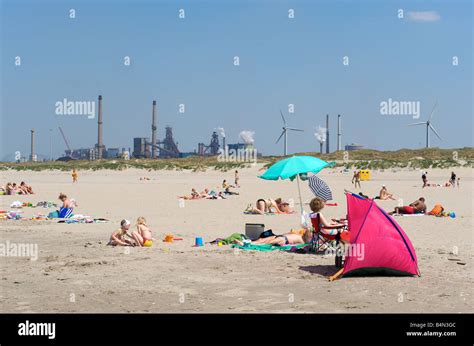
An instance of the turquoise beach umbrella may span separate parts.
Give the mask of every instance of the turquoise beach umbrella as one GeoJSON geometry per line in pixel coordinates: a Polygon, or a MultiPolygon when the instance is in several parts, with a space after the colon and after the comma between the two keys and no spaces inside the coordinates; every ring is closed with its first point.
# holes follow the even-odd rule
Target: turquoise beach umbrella
{"type": "Polygon", "coordinates": [[[259,176],[259,178],[267,180],[289,179],[293,180],[297,177],[299,197],[301,208],[301,212],[303,212],[303,207],[299,183],[299,175],[302,174],[311,173],[316,174],[326,167],[332,167],[335,162],[331,162],[329,163],[316,157],[308,156],[292,156],[294,157],[287,158],[277,162],[270,167],[263,175],[259,176]]]}

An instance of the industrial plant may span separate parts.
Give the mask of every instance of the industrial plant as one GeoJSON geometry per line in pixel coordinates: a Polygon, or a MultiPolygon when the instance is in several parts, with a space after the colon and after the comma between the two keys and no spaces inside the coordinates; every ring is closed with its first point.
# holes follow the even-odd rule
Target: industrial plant
{"type": "MultiPolygon", "coordinates": [[[[146,136],[133,138],[133,148],[107,148],[104,142],[103,131],[104,122],[103,105],[103,97],[99,94],[98,99],[97,142],[93,147],[75,149],[71,148],[65,132],[62,127],[58,127],[65,145],[64,156],[58,159],[63,161],[74,160],[94,160],[118,158],[146,158],[150,159],[167,158],[182,158],[192,156],[216,156],[222,153],[238,152],[243,150],[254,149],[254,142],[253,138],[254,132],[250,131],[243,131],[238,134],[244,143],[226,143],[226,137],[224,129],[220,127],[213,131],[208,142],[199,142],[193,152],[184,152],[180,151],[171,126],[165,126],[165,136],[163,140],[158,140],[158,113],[156,100],[152,100],[151,123],[151,138],[146,136]]],[[[326,114],[326,128],[319,127],[315,135],[320,145],[320,152],[323,153],[324,143],[326,153],[330,152],[329,114],[326,114]]],[[[280,109],[280,114],[283,121],[283,130],[277,142],[284,138],[283,154],[288,155],[287,149],[288,145],[288,131],[304,131],[299,129],[287,126],[286,119],[280,109]]],[[[341,117],[340,113],[337,117],[337,151],[342,150],[342,138],[341,117]]],[[[29,157],[29,161],[38,161],[35,145],[35,130],[31,129],[31,153],[29,157]]],[[[351,144],[345,146],[344,150],[358,150],[364,147],[360,145],[351,144]]]]}

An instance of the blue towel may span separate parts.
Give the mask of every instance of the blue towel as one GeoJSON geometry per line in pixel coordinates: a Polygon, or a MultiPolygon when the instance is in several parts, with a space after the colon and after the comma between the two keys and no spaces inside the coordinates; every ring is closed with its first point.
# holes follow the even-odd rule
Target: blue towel
{"type": "Polygon", "coordinates": [[[73,209],[71,208],[67,208],[61,207],[59,211],[59,218],[68,218],[72,216],[73,209]]]}

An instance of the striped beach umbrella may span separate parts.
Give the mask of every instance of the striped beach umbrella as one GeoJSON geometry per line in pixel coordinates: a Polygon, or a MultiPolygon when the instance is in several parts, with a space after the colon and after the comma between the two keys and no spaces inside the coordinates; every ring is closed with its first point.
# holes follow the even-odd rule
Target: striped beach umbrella
{"type": "Polygon", "coordinates": [[[321,179],[318,176],[314,175],[308,179],[309,183],[309,186],[314,195],[319,198],[325,201],[332,200],[332,193],[328,185],[321,179]]]}

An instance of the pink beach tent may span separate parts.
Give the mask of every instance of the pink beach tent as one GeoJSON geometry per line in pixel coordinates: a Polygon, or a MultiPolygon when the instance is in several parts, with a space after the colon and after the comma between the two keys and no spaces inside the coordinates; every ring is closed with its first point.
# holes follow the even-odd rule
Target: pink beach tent
{"type": "Polygon", "coordinates": [[[420,275],[418,268],[416,254],[411,242],[399,224],[373,201],[351,193],[346,193],[348,217],[348,224],[350,235],[350,248],[346,255],[343,271],[342,275],[351,274],[362,274],[379,273],[405,275],[420,275]]]}

